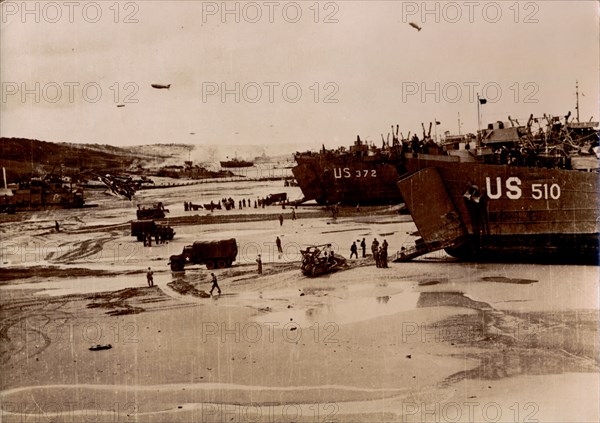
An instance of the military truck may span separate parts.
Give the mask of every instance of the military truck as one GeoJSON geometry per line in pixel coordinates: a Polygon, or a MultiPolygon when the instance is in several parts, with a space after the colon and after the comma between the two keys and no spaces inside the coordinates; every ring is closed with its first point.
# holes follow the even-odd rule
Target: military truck
{"type": "Polygon", "coordinates": [[[171,255],[169,264],[172,271],[183,271],[186,265],[197,264],[202,264],[206,265],[207,269],[222,268],[230,267],[235,260],[238,252],[236,239],[231,239],[216,241],[197,241],[190,245],[184,247],[182,254],[178,255],[171,255]]]}
{"type": "Polygon", "coordinates": [[[138,210],[136,211],[136,215],[138,220],[144,220],[161,219],[165,217],[165,213],[169,213],[169,210],[165,208],[162,202],[158,202],[150,205],[138,205],[138,210]]]}
{"type": "Polygon", "coordinates": [[[131,222],[131,236],[135,236],[138,241],[143,241],[145,236],[149,234],[154,238],[157,234],[161,240],[173,240],[175,233],[172,227],[165,223],[156,222],[152,220],[138,220],[131,222]]]}
{"type": "Polygon", "coordinates": [[[287,200],[287,193],[277,193],[275,194],[269,194],[265,199],[265,205],[272,205],[278,203],[286,202],[287,200]]]}

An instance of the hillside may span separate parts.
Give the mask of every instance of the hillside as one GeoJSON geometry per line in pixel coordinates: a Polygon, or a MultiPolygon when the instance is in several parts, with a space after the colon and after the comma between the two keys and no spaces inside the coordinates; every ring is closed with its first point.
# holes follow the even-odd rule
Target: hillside
{"type": "Polygon", "coordinates": [[[121,172],[141,166],[159,166],[168,161],[176,160],[183,161],[194,146],[182,145],[166,145],[127,147],[94,144],[88,145],[49,142],[32,139],[18,138],[0,138],[0,166],[6,167],[8,182],[16,182],[33,173],[40,174],[61,172],[66,175],[75,176],[80,173],[91,172],[109,173],[121,172]]]}

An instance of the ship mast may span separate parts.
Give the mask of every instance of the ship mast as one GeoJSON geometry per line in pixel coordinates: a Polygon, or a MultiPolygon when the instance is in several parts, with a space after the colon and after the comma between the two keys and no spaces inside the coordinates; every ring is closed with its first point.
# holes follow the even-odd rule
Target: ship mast
{"type": "Polygon", "coordinates": [[[477,94],[477,105],[478,123],[478,136],[479,136],[481,129],[481,124],[480,105],[480,97],[478,92],[477,94]]]}
{"type": "Polygon", "coordinates": [[[576,79],[576,119],[578,123],[580,122],[579,117],[579,95],[578,86],[578,82],[576,79]]]}

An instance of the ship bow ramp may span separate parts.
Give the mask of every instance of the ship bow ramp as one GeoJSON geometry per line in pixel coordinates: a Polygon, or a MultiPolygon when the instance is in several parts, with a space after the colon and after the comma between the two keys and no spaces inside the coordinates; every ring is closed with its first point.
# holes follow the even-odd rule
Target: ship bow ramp
{"type": "Polygon", "coordinates": [[[446,248],[456,248],[466,242],[468,235],[467,230],[447,191],[444,183],[437,169],[431,167],[422,169],[411,175],[398,181],[398,186],[414,222],[419,230],[422,240],[419,240],[416,247],[403,256],[408,259],[420,255],[446,248]]]}

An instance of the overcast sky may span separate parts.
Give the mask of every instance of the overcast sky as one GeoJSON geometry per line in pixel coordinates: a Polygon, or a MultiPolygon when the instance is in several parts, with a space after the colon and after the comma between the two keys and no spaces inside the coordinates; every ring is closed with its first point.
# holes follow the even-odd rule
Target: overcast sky
{"type": "Polygon", "coordinates": [[[173,142],[199,144],[273,144],[303,143],[310,147],[323,144],[332,147],[351,144],[357,134],[377,142],[396,123],[403,133],[421,131],[421,122],[439,120],[438,133],[458,131],[458,114],[462,121],[462,133],[477,131],[477,91],[489,101],[481,107],[483,122],[506,120],[508,115],[525,120],[530,115],[575,113],[575,81],[579,80],[581,120],[598,119],[599,99],[599,3],[592,1],[540,2],[429,2],[363,1],[309,2],[226,2],[233,13],[225,14],[221,2],[165,1],[107,2],[65,4],[29,2],[27,14],[21,2],[2,2],[0,75],[2,82],[0,134],[4,137],[24,137],[52,141],[122,145],[173,142]],[[151,84],[172,84],[169,90],[151,88],[151,84]],[[231,90],[223,98],[221,89],[231,90]]]}

